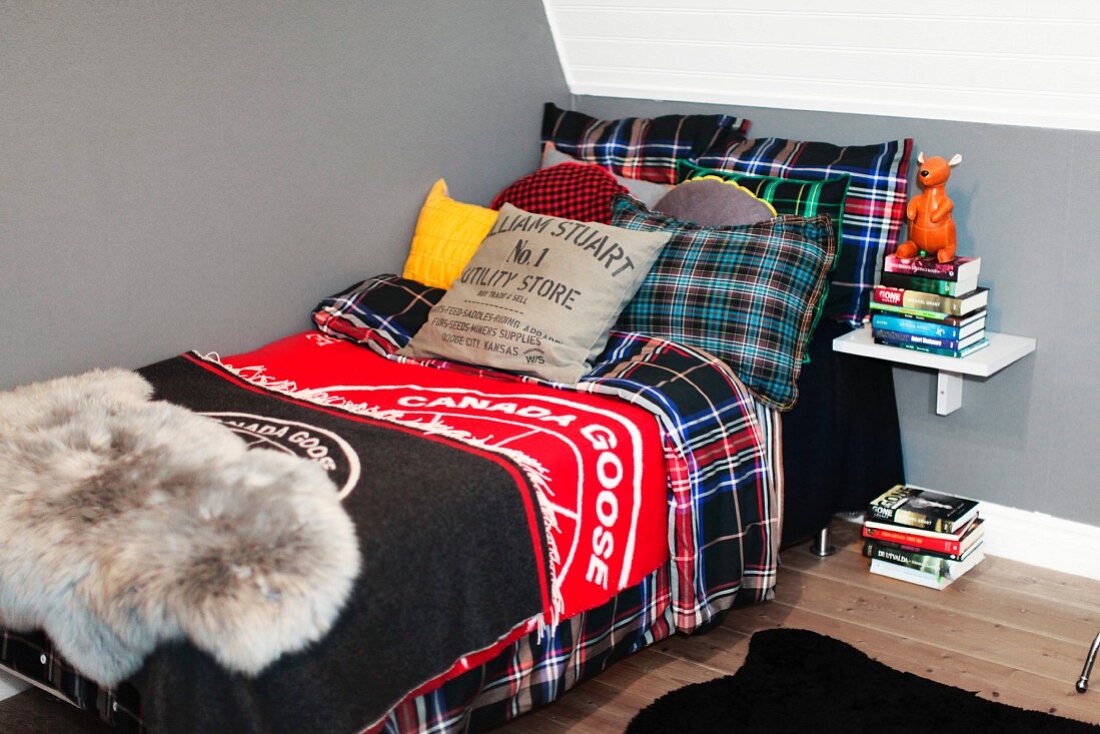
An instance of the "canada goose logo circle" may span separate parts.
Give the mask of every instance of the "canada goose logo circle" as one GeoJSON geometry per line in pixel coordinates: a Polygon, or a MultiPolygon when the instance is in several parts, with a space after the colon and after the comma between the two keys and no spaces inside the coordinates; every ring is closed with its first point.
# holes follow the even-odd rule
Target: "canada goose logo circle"
{"type": "Polygon", "coordinates": [[[215,419],[244,439],[250,448],[262,448],[308,459],[320,465],[338,487],[341,501],[348,496],[357,484],[361,475],[361,463],[358,455],[347,441],[332,431],[302,422],[238,412],[203,412],[202,415],[215,419]]]}

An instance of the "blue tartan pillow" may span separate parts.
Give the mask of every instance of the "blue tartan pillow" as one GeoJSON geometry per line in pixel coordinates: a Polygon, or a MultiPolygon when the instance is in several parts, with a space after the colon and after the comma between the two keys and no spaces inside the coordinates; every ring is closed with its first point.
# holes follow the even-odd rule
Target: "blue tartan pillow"
{"type": "Polygon", "coordinates": [[[828,143],[797,141],[778,138],[762,138],[718,143],[693,162],[703,167],[754,175],[819,181],[847,174],[850,179],[843,207],[840,250],[836,267],[830,277],[830,290],[823,310],[824,316],[858,325],[868,312],[869,301],[884,256],[896,247],[900,229],[905,217],[908,168],[912,149],[912,139],[904,139],[863,146],[839,146],[828,143]]]}
{"type": "Polygon", "coordinates": [[[699,115],[667,115],[651,118],[633,117],[610,120],[597,119],[579,112],[563,110],[552,103],[545,103],[541,139],[552,144],[560,151],[588,163],[597,164],[624,178],[671,184],[677,183],[677,159],[693,159],[709,149],[728,146],[736,141],[743,140],[750,121],[730,115],[719,114],[699,115]]]}
{"type": "Polygon", "coordinates": [[[612,225],[624,228],[671,233],[670,239],[635,296],[620,315],[616,328],[668,339],[705,350],[722,359],[760,400],[783,411],[792,408],[797,398],[797,380],[817,304],[825,290],[827,276],[837,248],[829,216],[822,215],[810,218],[789,215],[753,224],[730,227],[706,227],[654,213],[630,197],[619,194],[612,203],[612,225]]]}

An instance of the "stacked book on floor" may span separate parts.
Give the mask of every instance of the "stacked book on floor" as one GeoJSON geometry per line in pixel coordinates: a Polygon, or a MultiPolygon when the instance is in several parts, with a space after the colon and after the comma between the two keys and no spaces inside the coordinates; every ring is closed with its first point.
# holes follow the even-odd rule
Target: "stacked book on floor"
{"type": "Polygon", "coordinates": [[[985,331],[986,308],[990,290],[978,286],[980,258],[959,256],[949,263],[940,263],[933,257],[903,259],[893,255],[886,255],[880,284],[874,290],[870,306],[872,335],[876,343],[953,357],[963,357],[988,346],[985,331]]]}
{"type": "Polygon", "coordinates": [[[977,501],[906,485],[897,485],[872,501],[868,507],[863,528],[864,555],[872,558],[870,572],[936,589],[943,589],[978,564],[984,557],[984,531],[977,501]]]}

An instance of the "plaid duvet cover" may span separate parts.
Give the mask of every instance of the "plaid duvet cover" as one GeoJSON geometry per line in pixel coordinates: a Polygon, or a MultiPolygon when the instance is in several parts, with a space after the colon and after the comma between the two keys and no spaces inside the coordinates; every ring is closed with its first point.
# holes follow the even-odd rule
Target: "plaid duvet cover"
{"type": "MultiPolygon", "coordinates": [[[[613,330],[605,351],[579,384],[557,387],[613,395],[648,409],[660,419],[669,448],[680,460],[669,461],[671,578],[673,623],[678,631],[690,632],[733,603],[749,603],[769,598],[777,569],[781,494],[776,413],[758,402],[722,361],[700,350],[658,338],[613,330]]],[[[313,319],[323,333],[361,343],[396,361],[406,360],[395,353],[409,340],[443,292],[391,274],[366,280],[320,302],[313,319]]],[[[422,361],[418,363],[485,374],[480,368],[438,360],[422,361]]],[[[554,385],[534,377],[510,376],[515,380],[554,385]]]]}
{"type": "Polygon", "coordinates": [[[667,567],[661,567],[636,586],[624,590],[606,604],[573,617],[559,625],[552,636],[540,639],[536,633],[528,636],[481,667],[449,681],[436,690],[406,701],[392,711],[382,728],[375,730],[384,734],[436,734],[486,730],[553,701],[575,685],[596,675],[618,660],[671,635],[675,630],[671,620],[667,567]]]}
{"type": "MultiPolygon", "coordinates": [[[[669,562],[599,607],[565,620],[548,634],[530,633],[484,664],[399,704],[374,731],[440,733],[485,729],[557,698],[568,689],[618,660],[677,631],[692,632],[724,610],[770,598],[775,583],[782,512],[778,414],[757,402],[722,362],[702,352],[667,341],[614,331],[607,348],[592,372],[572,389],[614,395],[656,413],[663,429],[669,462],[669,562]]],[[[442,292],[393,276],[379,276],[322,301],[313,317],[319,329],[326,334],[356,341],[393,360],[404,360],[393,353],[406,342],[442,292]]],[[[77,705],[94,710],[120,732],[144,731],[135,694],[124,684],[116,691],[100,691],[52,654],[47,639],[5,635],[0,646],[0,662],[53,688],[77,705]]],[[[442,368],[482,372],[474,367],[437,361],[420,363],[442,368]]],[[[521,381],[541,382],[535,378],[511,377],[521,381]]]]}
{"type": "MultiPolygon", "coordinates": [[[[482,666],[399,705],[375,732],[431,734],[486,730],[549,702],[617,661],[678,631],[689,633],[715,618],[722,610],[770,599],[775,585],[782,508],[779,413],[755,400],[724,363],[708,354],[672,342],[613,330],[607,347],[592,371],[573,389],[614,395],[647,408],[660,418],[669,451],[681,460],[669,460],[671,560],[636,586],[626,589],[602,606],[565,620],[548,638],[531,633],[482,666]]],[[[405,359],[394,353],[409,339],[443,292],[394,276],[378,276],[321,302],[313,316],[321,332],[359,342],[395,360],[405,359]]],[[[421,362],[443,368],[483,372],[467,365],[435,361],[421,362]]],[[[545,382],[533,377],[514,377],[520,381],[545,382]]]]}

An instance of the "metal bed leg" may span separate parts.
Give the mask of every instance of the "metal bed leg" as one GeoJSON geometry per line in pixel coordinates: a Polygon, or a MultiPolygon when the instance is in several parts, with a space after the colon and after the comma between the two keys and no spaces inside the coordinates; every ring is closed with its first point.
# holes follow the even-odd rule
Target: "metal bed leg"
{"type": "Polygon", "coordinates": [[[1100,646],[1100,632],[1094,639],[1086,658],[1082,673],[1076,684],[1076,689],[1078,693],[1084,693],[1088,687],[1088,680],[1100,646]]]}
{"type": "Polygon", "coordinates": [[[810,552],[819,557],[827,557],[836,553],[836,548],[830,544],[830,531],[827,525],[818,532],[813,541],[810,548],[810,552]]]}

